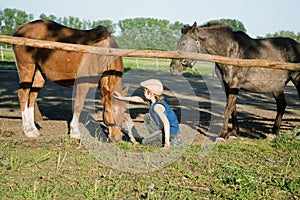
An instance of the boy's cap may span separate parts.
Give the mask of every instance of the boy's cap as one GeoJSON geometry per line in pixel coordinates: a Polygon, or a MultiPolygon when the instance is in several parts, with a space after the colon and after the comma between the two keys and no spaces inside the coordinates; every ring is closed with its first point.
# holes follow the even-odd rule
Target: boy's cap
{"type": "Polygon", "coordinates": [[[140,83],[141,86],[147,89],[153,93],[157,95],[162,95],[163,91],[163,86],[161,82],[159,80],[155,79],[150,79],[145,81],[144,81],[140,83]]]}

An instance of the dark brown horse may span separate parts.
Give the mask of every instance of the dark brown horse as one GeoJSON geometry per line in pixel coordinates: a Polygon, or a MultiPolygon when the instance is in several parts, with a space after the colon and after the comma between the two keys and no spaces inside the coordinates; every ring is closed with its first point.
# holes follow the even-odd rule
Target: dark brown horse
{"type": "MultiPolygon", "coordinates": [[[[282,37],[266,39],[253,39],[243,32],[239,31],[235,32],[228,26],[215,23],[210,23],[198,27],[196,22],[191,26],[187,25],[182,30],[182,35],[179,41],[177,50],[191,52],[207,53],[226,57],[246,59],[264,59],[276,61],[298,63],[300,62],[300,44],[289,38],[282,38],[282,37]]],[[[237,96],[240,89],[246,90],[251,92],[264,93],[271,92],[276,100],[277,108],[277,115],[272,130],[271,134],[278,134],[283,115],[285,111],[286,103],[284,95],[284,89],[287,83],[291,80],[296,87],[300,98],[300,71],[279,70],[267,68],[257,68],[237,67],[226,65],[216,64],[216,72],[223,84],[227,98],[227,102],[224,121],[220,136],[225,138],[231,135],[235,136],[238,132],[238,127],[236,105],[237,96]],[[230,115],[232,116],[233,128],[232,133],[228,134],[228,123],[230,115]]],[[[170,70],[173,75],[177,75],[182,74],[184,69],[192,66],[195,62],[194,60],[186,59],[179,60],[174,58],[170,65],[170,70]]]]}
{"type": "MultiPolygon", "coordinates": [[[[73,117],[70,126],[70,137],[80,139],[79,122],[79,117],[83,107],[88,90],[92,87],[100,87],[104,109],[104,122],[108,125],[109,137],[112,141],[118,141],[122,138],[121,123],[123,119],[123,115],[126,108],[123,102],[113,100],[113,92],[117,91],[121,92],[122,83],[123,65],[122,58],[113,56],[104,56],[93,54],[88,54],[58,50],[53,50],[30,47],[18,45],[14,45],[13,48],[17,67],[19,75],[20,87],[18,93],[22,115],[22,125],[24,134],[29,137],[36,137],[40,135],[39,131],[36,127],[34,121],[34,107],[39,90],[44,86],[46,78],[62,86],[71,87],[75,86],[76,92],[73,117]]],[[[99,26],[90,30],[79,30],[66,27],[52,21],[42,20],[38,20],[19,26],[13,36],[42,40],[61,42],[87,45],[103,47],[118,48],[117,44],[105,27],[99,26]]]]}

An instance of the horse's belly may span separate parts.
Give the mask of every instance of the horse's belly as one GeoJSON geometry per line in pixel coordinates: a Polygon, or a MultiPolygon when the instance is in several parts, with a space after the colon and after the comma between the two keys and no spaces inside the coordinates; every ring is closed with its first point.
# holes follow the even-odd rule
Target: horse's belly
{"type": "Polygon", "coordinates": [[[72,80],[76,79],[78,69],[81,63],[82,55],[83,54],[73,52],[59,51],[40,51],[38,55],[39,55],[39,58],[38,63],[40,66],[45,76],[49,79],[54,82],[63,81],[70,82],[70,80],[72,80]]]}
{"type": "Polygon", "coordinates": [[[62,86],[68,87],[72,87],[76,81],[82,83],[89,83],[91,87],[97,87],[99,83],[100,77],[101,72],[103,71],[99,66],[104,63],[99,62],[99,56],[92,54],[83,54],[74,52],[58,51],[51,51],[48,55],[47,59],[41,59],[39,64],[45,76],[50,80],[62,86]]]}
{"type": "Polygon", "coordinates": [[[262,68],[244,68],[230,67],[226,66],[228,67],[223,67],[222,78],[227,83],[230,88],[238,88],[249,91],[259,93],[265,93],[270,92],[283,91],[286,84],[290,76],[290,72],[286,70],[281,70],[262,68]]]}
{"type": "Polygon", "coordinates": [[[241,89],[246,90],[251,92],[262,93],[274,92],[278,91],[282,91],[284,89],[285,85],[285,84],[274,81],[268,81],[268,82],[250,83],[246,83],[242,85],[241,89]]]}
{"type": "Polygon", "coordinates": [[[254,92],[262,93],[271,92],[282,91],[284,88],[288,79],[288,72],[286,71],[281,70],[263,69],[262,70],[256,69],[258,70],[253,70],[252,74],[251,71],[242,83],[241,88],[242,89],[254,92]]]}

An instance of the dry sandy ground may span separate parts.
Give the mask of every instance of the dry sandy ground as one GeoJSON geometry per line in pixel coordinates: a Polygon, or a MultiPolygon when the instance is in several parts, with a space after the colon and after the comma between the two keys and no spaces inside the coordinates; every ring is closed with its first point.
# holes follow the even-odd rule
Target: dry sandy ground
{"type": "MultiPolygon", "coordinates": [[[[124,74],[123,83],[130,86],[129,95],[135,94],[138,90],[138,83],[143,80],[150,78],[159,78],[165,84],[165,98],[173,108],[177,114],[182,125],[190,127],[196,134],[199,139],[205,134],[217,134],[222,121],[225,104],[224,94],[222,90],[221,85],[216,78],[208,77],[203,77],[199,75],[191,75],[187,77],[175,77],[166,72],[159,72],[139,70],[130,70],[124,74]]],[[[68,123],[71,119],[72,115],[72,88],[63,88],[47,80],[46,86],[40,91],[38,102],[41,111],[43,115],[43,121],[39,124],[43,137],[65,137],[68,132],[68,123]]],[[[240,137],[263,138],[265,134],[270,132],[276,113],[276,108],[275,101],[271,94],[257,94],[244,92],[240,92],[238,100],[238,116],[240,124],[240,137]]],[[[2,139],[7,138],[13,139],[24,138],[21,127],[21,115],[17,96],[18,82],[18,77],[16,71],[0,71],[0,130],[2,139]]],[[[300,102],[296,91],[293,85],[289,84],[286,89],[287,108],[284,117],[281,129],[282,131],[291,130],[296,127],[300,127],[300,102]]],[[[128,104],[128,111],[138,128],[143,129],[143,117],[148,109],[146,105],[128,104]]],[[[94,103],[96,114],[91,115],[100,123],[102,123],[102,106],[98,90],[95,94],[92,91],[90,101],[94,103]]]]}

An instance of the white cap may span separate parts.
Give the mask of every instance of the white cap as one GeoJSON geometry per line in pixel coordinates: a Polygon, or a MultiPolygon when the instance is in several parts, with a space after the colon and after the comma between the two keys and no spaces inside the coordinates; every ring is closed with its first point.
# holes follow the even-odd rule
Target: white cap
{"type": "Polygon", "coordinates": [[[162,95],[163,91],[163,86],[161,82],[159,80],[155,79],[150,79],[145,81],[144,81],[140,83],[141,86],[147,89],[153,93],[157,95],[162,95]]]}

